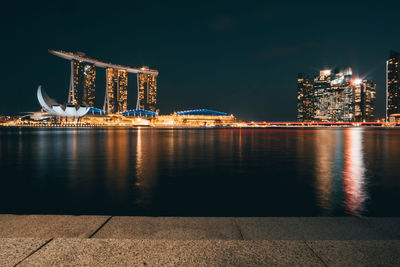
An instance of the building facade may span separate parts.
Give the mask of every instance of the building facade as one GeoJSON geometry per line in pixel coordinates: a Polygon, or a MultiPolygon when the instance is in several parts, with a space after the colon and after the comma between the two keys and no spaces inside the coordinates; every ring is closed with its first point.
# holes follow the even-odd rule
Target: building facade
{"type": "Polygon", "coordinates": [[[314,115],[313,110],[314,112],[313,104],[314,106],[314,97],[313,78],[307,74],[299,73],[297,83],[297,120],[300,121],[312,121],[314,115]]]}
{"type": "Polygon", "coordinates": [[[67,104],[72,107],[72,105],[86,107],[84,106],[94,107],[95,91],[96,67],[106,69],[106,91],[104,105],[104,109],[111,113],[116,113],[128,111],[127,102],[127,73],[134,73],[137,77],[138,95],[136,109],[144,109],[152,111],[156,111],[156,106],[157,83],[156,79],[158,71],[147,67],[137,68],[110,63],[103,62],[95,58],[89,57],[80,52],[75,53],[63,51],[49,50],[51,54],[70,61],[70,81],[67,104]]]}
{"type": "Polygon", "coordinates": [[[332,75],[331,70],[325,69],[327,70],[321,70],[319,76],[314,77],[314,96],[313,111],[314,117],[313,115],[313,120],[318,121],[330,121],[330,103],[332,99],[331,86],[332,75]]]}
{"type": "Polygon", "coordinates": [[[331,82],[329,109],[328,111],[329,115],[329,121],[338,122],[349,122],[354,121],[354,98],[353,77],[353,73],[351,68],[344,69],[336,70],[335,69],[334,78],[331,82]]]}
{"type": "Polygon", "coordinates": [[[391,121],[400,119],[400,53],[395,52],[391,50],[389,58],[386,63],[386,83],[387,81],[386,90],[386,120],[391,121]]]}
{"type": "Polygon", "coordinates": [[[105,97],[104,110],[108,113],[116,113],[123,112],[128,110],[128,93],[127,89],[128,83],[128,74],[126,70],[107,68],[106,71],[106,93],[105,97]]]}
{"type": "Polygon", "coordinates": [[[313,80],[308,76],[303,74],[299,74],[298,79],[298,121],[344,122],[367,121],[373,121],[375,118],[375,101],[376,85],[373,81],[365,79],[364,80],[354,79],[352,68],[338,69],[333,70],[327,69],[321,70],[319,74],[313,80]],[[304,89],[305,77],[313,82],[309,86],[307,81],[307,88],[312,88],[312,93],[307,93],[307,97],[304,97],[304,89]],[[312,102],[312,111],[308,111],[308,114],[312,114],[311,118],[305,116],[304,107],[309,105],[310,99],[312,102]]]}
{"type": "Polygon", "coordinates": [[[95,99],[95,87],[96,69],[95,65],[90,63],[77,60],[71,60],[71,71],[72,75],[71,78],[72,88],[69,93],[68,103],[82,106],[86,106],[93,107],[95,99]]]}
{"type": "Polygon", "coordinates": [[[140,73],[138,75],[138,96],[136,109],[153,111],[154,113],[156,110],[156,106],[157,100],[156,102],[157,92],[157,75],[152,74],[140,73]]]}
{"type": "Polygon", "coordinates": [[[371,80],[365,80],[357,79],[354,83],[354,102],[355,106],[354,110],[355,114],[355,121],[364,122],[374,121],[376,119],[375,115],[376,99],[376,83],[371,80]]]}

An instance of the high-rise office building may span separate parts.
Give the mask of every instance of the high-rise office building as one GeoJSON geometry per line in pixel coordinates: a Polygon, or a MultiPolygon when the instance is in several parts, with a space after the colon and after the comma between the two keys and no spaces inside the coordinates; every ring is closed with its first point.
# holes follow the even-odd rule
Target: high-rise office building
{"type": "MultiPolygon", "coordinates": [[[[157,83],[156,79],[157,75],[152,74],[140,73],[138,75],[138,96],[136,109],[140,109],[147,110],[155,112],[156,110],[156,103],[157,87],[157,83]]],[[[146,67],[141,68],[146,70],[146,67]]]]}
{"type": "Polygon", "coordinates": [[[126,70],[107,68],[106,71],[106,82],[107,80],[106,87],[107,85],[105,98],[104,109],[108,113],[115,113],[122,112],[127,110],[127,94],[128,78],[128,74],[126,70]]]}
{"type": "Polygon", "coordinates": [[[314,104],[313,102],[314,115],[313,120],[320,121],[330,121],[331,119],[329,110],[331,98],[331,84],[332,74],[330,69],[324,69],[326,70],[321,70],[319,76],[316,76],[314,80],[314,104]]]}
{"type": "Polygon", "coordinates": [[[353,83],[354,91],[354,105],[355,121],[363,122],[374,121],[375,119],[376,93],[376,83],[371,80],[362,79],[364,80],[359,79],[355,79],[353,83]]]}
{"type": "Polygon", "coordinates": [[[313,78],[310,76],[299,72],[297,83],[297,121],[312,121],[314,116],[313,109],[314,101],[313,78]]]}
{"type": "Polygon", "coordinates": [[[354,98],[353,77],[353,73],[351,68],[344,69],[336,69],[334,74],[334,78],[331,82],[331,97],[330,101],[329,106],[330,121],[340,121],[349,122],[354,121],[354,98]]]}
{"type": "Polygon", "coordinates": [[[298,79],[298,121],[304,121],[340,122],[365,121],[372,121],[375,117],[375,101],[376,85],[373,81],[365,79],[353,79],[353,72],[351,68],[345,69],[336,69],[333,71],[329,69],[321,70],[319,74],[313,80],[308,76],[303,74],[299,74],[298,79]],[[305,118],[304,114],[304,106],[308,105],[311,98],[312,104],[312,115],[311,119],[305,118]],[[311,88],[312,92],[308,94],[306,98],[304,96],[304,89],[305,77],[313,83],[306,82],[307,88],[311,88]],[[305,101],[304,105],[301,100],[305,101]]]}
{"type": "Polygon", "coordinates": [[[390,121],[396,120],[396,119],[400,118],[400,53],[395,52],[391,50],[389,58],[386,63],[386,83],[387,81],[386,90],[386,119],[390,121]]]}
{"type": "Polygon", "coordinates": [[[82,106],[88,106],[93,107],[95,98],[95,88],[96,68],[94,64],[77,60],[71,60],[71,65],[72,81],[71,81],[73,88],[69,91],[68,103],[72,104],[76,104],[82,106]]]}

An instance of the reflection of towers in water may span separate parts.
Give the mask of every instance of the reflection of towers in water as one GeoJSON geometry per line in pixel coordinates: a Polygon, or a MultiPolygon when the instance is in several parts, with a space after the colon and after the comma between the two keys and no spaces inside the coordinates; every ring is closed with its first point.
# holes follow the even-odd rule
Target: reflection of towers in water
{"type": "Polygon", "coordinates": [[[110,68],[106,68],[106,89],[105,100],[103,109],[109,113],[115,113],[122,112],[127,110],[127,94],[128,78],[128,74],[126,70],[122,70],[110,68]]]}
{"type": "Polygon", "coordinates": [[[365,171],[363,155],[362,142],[362,129],[354,128],[345,130],[345,138],[346,136],[345,145],[344,157],[345,161],[345,168],[343,173],[344,191],[345,196],[344,203],[346,211],[353,215],[359,215],[364,209],[363,205],[367,197],[367,194],[365,190],[365,171]]]}
{"type": "Polygon", "coordinates": [[[359,215],[363,210],[363,205],[367,197],[364,186],[365,182],[365,172],[362,148],[362,129],[351,128],[344,130],[344,139],[342,142],[343,132],[340,130],[319,130],[316,134],[316,182],[317,196],[320,207],[327,212],[332,214],[342,201],[341,191],[343,194],[343,206],[345,211],[353,215],[359,215]]]}
{"type": "Polygon", "coordinates": [[[159,148],[158,139],[153,136],[153,130],[144,130],[139,127],[137,130],[136,147],[136,181],[134,185],[134,189],[137,194],[135,197],[136,204],[143,208],[149,205],[151,202],[153,194],[153,189],[157,182],[157,163],[160,152],[159,148]],[[143,131],[147,131],[144,134],[143,131]]]}
{"type": "Polygon", "coordinates": [[[96,69],[95,65],[90,63],[77,60],[71,60],[71,76],[69,93],[68,98],[68,103],[83,106],[88,106],[93,107],[95,98],[95,87],[96,69]]]}
{"type": "MultiPolygon", "coordinates": [[[[157,86],[156,75],[152,74],[140,73],[137,74],[138,92],[138,97],[137,102],[136,109],[140,109],[149,110],[155,112],[156,110],[156,102],[157,86]]],[[[141,69],[145,69],[147,68],[143,68],[141,69]]]]}
{"type": "Polygon", "coordinates": [[[106,143],[106,151],[107,159],[105,168],[106,172],[106,177],[110,177],[111,179],[106,181],[110,184],[106,187],[115,190],[112,194],[116,197],[122,200],[124,199],[123,194],[127,192],[128,187],[129,183],[128,180],[130,168],[129,160],[130,144],[129,132],[124,130],[116,129],[110,129],[106,131],[105,141],[106,143]]]}
{"type": "Polygon", "coordinates": [[[316,158],[315,169],[317,196],[319,204],[326,213],[331,213],[338,201],[337,193],[340,191],[340,183],[341,177],[339,177],[342,163],[341,156],[341,137],[342,133],[340,131],[326,130],[318,130],[316,133],[316,158]]]}

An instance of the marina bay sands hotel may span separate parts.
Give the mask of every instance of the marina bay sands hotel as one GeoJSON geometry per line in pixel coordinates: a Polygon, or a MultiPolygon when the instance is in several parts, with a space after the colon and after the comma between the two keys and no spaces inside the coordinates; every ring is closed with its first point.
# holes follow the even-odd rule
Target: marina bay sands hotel
{"type": "Polygon", "coordinates": [[[94,58],[88,57],[82,53],[75,53],[60,51],[49,50],[50,53],[59,57],[70,60],[71,72],[68,99],[67,104],[90,107],[94,107],[95,93],[95,89],[96,67],[106,68],[106,87],[103,110],[109,113],[116,113],[123,112],[128,110],[128,94],[127,90],[128,82],[128,73],[133,73],[137,74],[137,93],[136,110],[146,110],[156,112],[157,76],[159,71],[150,69],[148,67],[136,68],[103,62],[94,58]]]}

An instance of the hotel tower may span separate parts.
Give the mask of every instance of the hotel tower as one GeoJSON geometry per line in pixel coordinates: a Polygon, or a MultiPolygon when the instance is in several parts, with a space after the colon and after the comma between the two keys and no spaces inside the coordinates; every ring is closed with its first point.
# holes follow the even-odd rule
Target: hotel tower
{"type": "Polygon", "coordinates": [[[386,121],[397,121],[400,117],[400,53],[392,51],[391,50],[389,58],[386,63],[386,121]]]}

